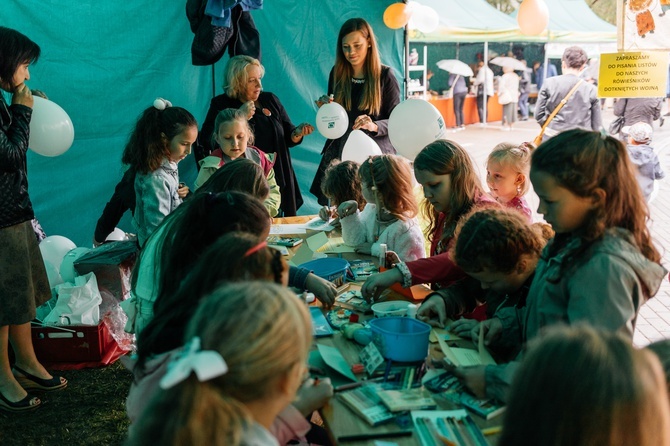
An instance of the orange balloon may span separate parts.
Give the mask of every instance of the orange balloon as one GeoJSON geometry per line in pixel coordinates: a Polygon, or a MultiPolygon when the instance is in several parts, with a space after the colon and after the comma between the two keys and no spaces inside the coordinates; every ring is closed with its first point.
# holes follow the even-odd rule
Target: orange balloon
{"type": "Polygon", "coordinates": [[[549,10],[544,0],[524,0],[521,4],[518,11],[517,18],[520,30],[524,35],[540,35],[547,27],[549,19],[549,10]]]}
{"type": "Polygon", "coordinates": [[[387,27],[394,29],[398,29],[404,27],[408,22],[410,18],[411,14],[405,3],[395,3],[387,7],[383,15],[383,20],[387,27]]]}

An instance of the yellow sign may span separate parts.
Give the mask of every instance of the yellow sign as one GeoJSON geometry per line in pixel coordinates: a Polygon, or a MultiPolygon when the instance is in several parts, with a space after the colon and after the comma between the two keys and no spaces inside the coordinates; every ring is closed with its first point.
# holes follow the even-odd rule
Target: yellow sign
{"type": "Polygon", "coordinates": [[[668,74],[668,52],[623,52],[619,53],[601,54],[599,79],[598,80],[598,97],[632,98],[637,97],[664,97],[666,93],[666,86],[668,74]]]}

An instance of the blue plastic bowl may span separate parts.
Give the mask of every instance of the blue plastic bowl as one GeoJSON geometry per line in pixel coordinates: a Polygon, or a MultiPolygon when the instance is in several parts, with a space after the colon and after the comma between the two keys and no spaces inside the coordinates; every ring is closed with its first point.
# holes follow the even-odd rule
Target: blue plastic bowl
{"type": "Polygon", "coordinates": [[[318,259],[303,263],[300,267],[311,270],[314,274],[324,279],[332,282],[339,286],[344,284],[346,277],[346,272],[350,265],[347,260],[340,258],[336,258],[326,258],[318,259]]]}
{"type": "Polygon", "coordinates": [[[405,317],[387,317],[383,318],[373,319],[369,321],[373,341],[379,349],[384,358],[400,362],[415,362],[424,360],[428,353],[429,336],[431,328],[430,325],[418,320],[405,317]]]}

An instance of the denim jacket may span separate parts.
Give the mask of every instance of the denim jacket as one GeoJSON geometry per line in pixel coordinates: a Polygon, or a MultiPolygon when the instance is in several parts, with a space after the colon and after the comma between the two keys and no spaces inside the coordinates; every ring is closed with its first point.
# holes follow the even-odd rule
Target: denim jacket
{"type": "Polygon", "coordinates": [[[149,174],[137,174],[134,185],[136,197],[136,205],[133,219],[137,230],[139,244],[141,248],[153,232],[161,223],[165,217],[175,210],[183,201],[178,195],[179,181],[179,176],[176,163],[164,159],[160,167],[149,174]]]}
{"type": "MultiPolygon", "coordinates": [[[[668,273],[663,266],[644,257],[637,248],[630,232],[621,228],[608,229],[601,240],[597,241],[576,259],[573,266],[564,270],[560,268],[570,253],[579,248],[582,239],[575,238],[553,257],[548,257],[548,245],[543,253],[536,269],[535,276],[528,294],[526,307],[520,309],[512,307],[500,309],[495,316],[500,319],[503,327],[503,338],[499,342],[524,344],[538,336],[545,327],[558,324],[572,325],[581,322],[613,332],[618,332],[632,339],[639,308],[659,290],[661,283],[668,273]]],[[[487,396],[505,400],[508,386],[517,364],[511,363],[506,365],[487,366],[486,373],[487,396]]]]}

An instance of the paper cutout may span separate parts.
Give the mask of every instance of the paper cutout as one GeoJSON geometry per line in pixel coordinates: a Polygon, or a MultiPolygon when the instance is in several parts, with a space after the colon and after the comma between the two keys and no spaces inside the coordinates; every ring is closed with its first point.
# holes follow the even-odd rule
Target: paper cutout
{"type": "Polygon", "coordinates": [[[319,344],[317,344],[318,351],[326,364],[335,371],[355,382],[359,381],[358,380],[351,370],[349,363],[345,359],[337,348],[319,344]]]}

